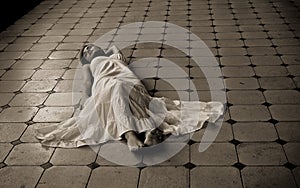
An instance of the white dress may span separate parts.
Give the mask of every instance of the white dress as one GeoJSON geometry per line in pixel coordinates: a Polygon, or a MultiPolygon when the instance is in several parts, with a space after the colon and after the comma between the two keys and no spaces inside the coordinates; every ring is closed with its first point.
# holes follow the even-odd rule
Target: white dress
{"type": "Polygon", "coordinates": [[[120,58],[120,54],[115,54],[109,57],[98,57],[93,60],[90,65],[91,71],[94,79],[91,96],[86,100],[83,108],[78,115],[55,125],[46,126],[36,129],[36,137],[41,140],[42,144],[47,146],[72,148],[87,145],[95,145],[106,142],[110,140],[120,140],[125,132],[132,130],[139,133],[154,129],[161,125],[166,125],[162,127],[169,129],[163,131],[177,135],[187,134],[200,129],[205,121],[215,122],[223,112],[223,105],[218,102],[211,102],[207,103],[198,101],[173,101],[164,97],[160,98],[150,96],[144,86],[136,76],[125,64],[120,58]]]}

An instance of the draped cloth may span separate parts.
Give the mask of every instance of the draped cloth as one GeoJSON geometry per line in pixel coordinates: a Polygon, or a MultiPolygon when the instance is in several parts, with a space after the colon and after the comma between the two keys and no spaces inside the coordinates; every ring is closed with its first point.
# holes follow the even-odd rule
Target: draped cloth
{"type": "Polygon", "coordinates": [[[162,129],[163,132],[175,135],[181,135],[190,133],[200,129],[205,121],[214,122],[223,114],[223,104],[219,102],[185,101],[173,100],[163,97],[159,98],[150,96],[142,83],[138,78],[126,65],[118,53],[107,57],[97,57],[93,59],[90,65],[91,72],[94,79],[91,92],[91,96],[86,100],[82,109],[78,114],[60,123],[52,125],[36,128],[36,137],[46,146],[72,148],[87,145],[95,145],[104,143],[110,140],[120,140],[125,132],[130,131],[135,131],[139,133],[158,128],[162,129]]]}

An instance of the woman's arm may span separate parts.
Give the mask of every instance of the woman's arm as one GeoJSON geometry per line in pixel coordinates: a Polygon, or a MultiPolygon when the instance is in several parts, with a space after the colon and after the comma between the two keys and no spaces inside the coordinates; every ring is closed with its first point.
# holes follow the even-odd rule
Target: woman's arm
{"type": "Polygon", "coordinates": [[[93,82],[93,79],[92,74],[90,68],[90,64],[85,64],[85,66],[84,64],[82,68],[83,80],[83,91],[82,98],[80,103],[82,104],[80,105],[83,105],[86,99],[91,96],[91,90],[93,82]]]}
{"type": "Polygon", "coordinates": [[[106,54],[110,56],[110,55],[120,53],[120,50],[115,46],[113,46],[109,48],[106,52],[106,54]]]}
{"type": "Polygon", "coordinates": [[[126,59],[123,54],[116,46],[113,46],[109,48],[106,52],[107,55],[110,56],[114,54],[117,55],[114,57],[124,62],[125,63],[126,63],[126,59]]]}

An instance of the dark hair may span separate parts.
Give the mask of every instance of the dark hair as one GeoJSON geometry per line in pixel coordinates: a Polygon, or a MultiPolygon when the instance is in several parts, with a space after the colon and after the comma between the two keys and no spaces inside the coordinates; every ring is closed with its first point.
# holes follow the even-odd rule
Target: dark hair
{"type": "Polygon", "coordinates": [[[87,60],[84,56],[84,49],[88,46],[93,46],[97,47],[97,52],[95,56],[95,57],[100,56],[107,56],[107,54],[99,47],[93,44],[86,44],[88,45],[84,45],[80,51],[80,61],[82,65],[86,64],[90,64],[91,62],[87,60]]]}

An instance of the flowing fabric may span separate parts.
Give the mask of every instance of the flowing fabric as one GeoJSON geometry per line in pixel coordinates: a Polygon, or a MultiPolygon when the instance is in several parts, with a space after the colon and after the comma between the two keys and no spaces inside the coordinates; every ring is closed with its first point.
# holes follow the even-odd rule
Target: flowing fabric
{"type": "Polygon", "coordinates": [[[120,140],[125,132],[130,131],[135,131],[139,133],[159,127],[166,133],[170,133],[174,135],[180,135],[190,133],[200,129],[205,121],[215,122],[223,113],[223,104],[218,102],[183,101],[173,100],[164,97],[160,98],[150,96],[144,86],[134,73],[127,67],[119,54],[115,54],[108,57],[98,57],[93,60],[90,65],[91,70],[94,80],[92,87],[92,94],[85,102],[83,108],[78,115],[71,118],[60,123],[36,129],[36,137],[41,140],[42,144],[47,146],[73,148],[88,145],[95,145],[106,142],[110,140],[120,140]]]}

